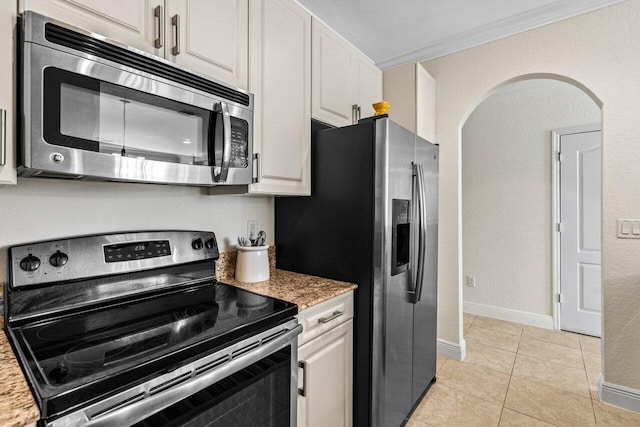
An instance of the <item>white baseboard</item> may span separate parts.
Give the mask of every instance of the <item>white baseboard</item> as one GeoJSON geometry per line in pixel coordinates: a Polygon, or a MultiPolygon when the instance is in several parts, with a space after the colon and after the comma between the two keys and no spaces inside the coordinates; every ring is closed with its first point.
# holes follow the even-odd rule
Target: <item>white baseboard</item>
{"type": "Polygon", "coordinates": [[[637,412],[640,412],[640,390],[633,389],[615,384],[605,382],[601,374],[598,381],[598,395],[603,402],[637,412]]]}
{"type": "Polygon", "coordinates": [[[514,322],[536,327],[548,329],[554,329],[552,316],[539,314],[487,305],[469,302],[464,302],[464,312],[466,313],[507,321],[514,322]]]}
{"type": "Polygon", "coordinates": [[[461,343],[457,344],[446,340],[441,339],[437,339],[437,354],[445,357],[460,361],[464,360],[466,353],[466,343],[464,339],[461,339],[461,343]]]}

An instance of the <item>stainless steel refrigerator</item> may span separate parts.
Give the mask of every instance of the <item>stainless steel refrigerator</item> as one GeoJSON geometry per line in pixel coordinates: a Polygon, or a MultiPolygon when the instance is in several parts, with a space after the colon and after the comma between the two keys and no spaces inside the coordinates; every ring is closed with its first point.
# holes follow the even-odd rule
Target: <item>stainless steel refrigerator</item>
{"type": "Polygon", "coordinates": [[[312,195],[308,197],[278,197],[275,202],[275,239],[278,268],[356,283],[354,331],[354,426],[399,426],[403,424],[435,378],[436,354],[438,196],[438,147],[386,118],[365,119],[356,125],[340,128],[328,128],[314,121],[312,136],[312,195]]]}

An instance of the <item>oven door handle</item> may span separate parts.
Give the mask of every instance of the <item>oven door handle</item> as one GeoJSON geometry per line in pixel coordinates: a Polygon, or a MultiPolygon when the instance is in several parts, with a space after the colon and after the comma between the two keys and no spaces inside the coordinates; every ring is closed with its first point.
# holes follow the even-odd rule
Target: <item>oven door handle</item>
{"type": "MultiPolygon", "coordinates": [[[[198,365],[194,364],[190,370],[178,376],[183,377],[188,377],[191,371],[191,378],[154,394],[150,390],[150,383],[142,384],[120,395],[118,399],[108,399],[90,406],[82,410],[58,419],[46,426],[55,427],[71,425],[79,425],[95,427],[108,427],[134,424],[184,399],[246,367],[289,345],[297,347],[296,337],[302,332],[303,326],[299,324],[275,336],[265,336],[260,341],[261,345],[250,351],[237,353],[235,357],[232,350],[226,362],[210,370],[205,370],[198,375],[198,365]]],[[[207,360],[202,367],[211,362],[207,360]]],[[[216,352],[216,359],[220,357],[216,352]]]]}
{"type": "Polygon", "coordinates": [[[215,111],[221,113],[223,122],[223,138],[222,161],[220,173],[214,177],[217,183],[225,183],[227,179],[230,164],[232,139],[231,130],[231,118],[229,113],[228,104],[224,101],[220,101],[216,106],[215,111]]]}

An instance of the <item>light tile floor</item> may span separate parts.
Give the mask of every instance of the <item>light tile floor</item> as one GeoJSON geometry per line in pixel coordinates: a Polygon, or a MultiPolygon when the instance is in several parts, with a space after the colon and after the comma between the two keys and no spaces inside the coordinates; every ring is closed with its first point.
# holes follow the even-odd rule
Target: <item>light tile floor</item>
{"type": "Polygon", "coordinates": [[[436,382],[418,406],[407,427],[468,426],[640,426],[640,414],[628,411],[600,402],[596,390],[601,367],[600,339],[567,332],[553,331],[477,316],[464,314],[464,334],[467,345],[467,356],[463,362],[438,356],[436,382]]]}

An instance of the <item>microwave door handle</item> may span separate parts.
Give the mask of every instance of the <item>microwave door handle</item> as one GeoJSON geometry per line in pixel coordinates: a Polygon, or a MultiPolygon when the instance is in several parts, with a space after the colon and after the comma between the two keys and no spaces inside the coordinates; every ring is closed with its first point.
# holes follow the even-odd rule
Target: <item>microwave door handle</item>
{"type": "Polygon", "coordinates": [[[222,162],[220,172],[215,178],[216,183],[225,183],[227,179],[231,155],[231,118],[229,112],[227,102],[221,101],[216,107],[216,111],[222,113],[223,125],[223,139],[222,162]]]}

